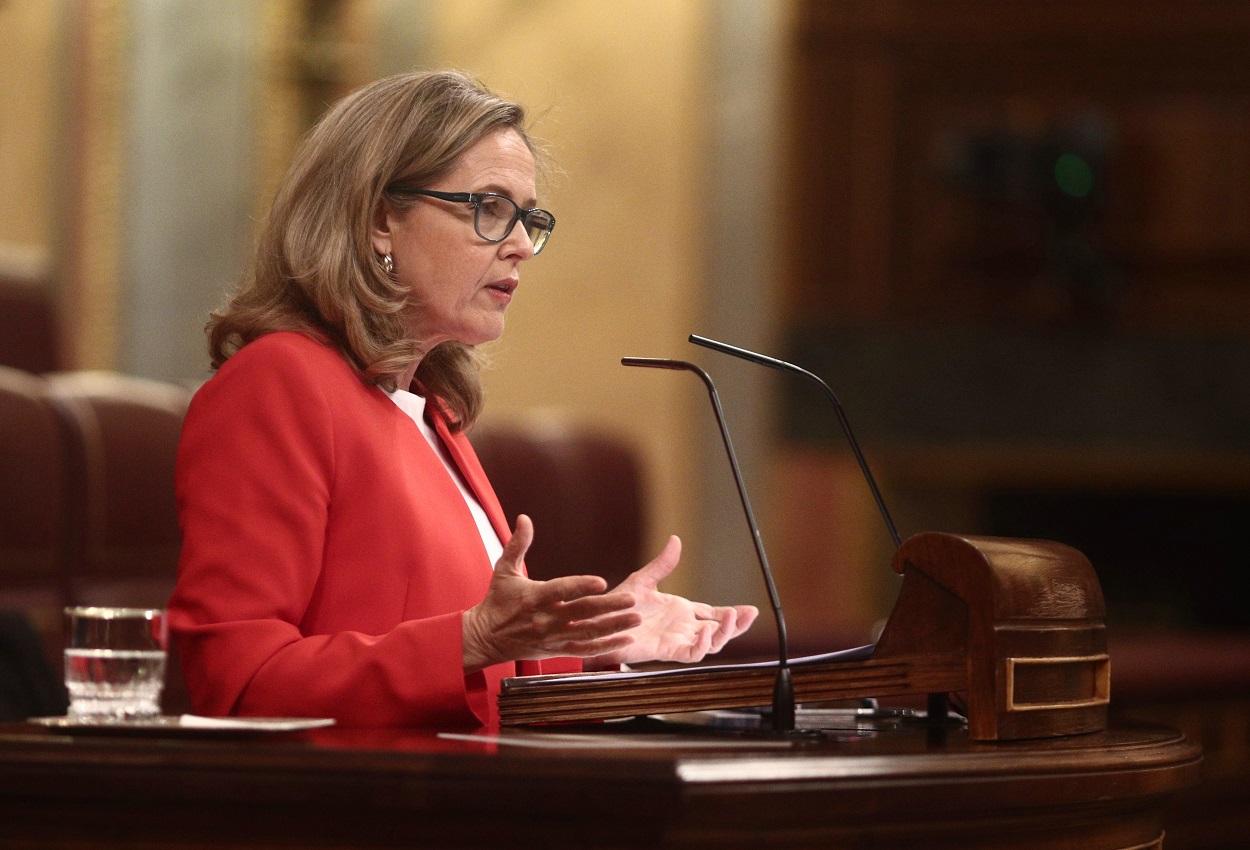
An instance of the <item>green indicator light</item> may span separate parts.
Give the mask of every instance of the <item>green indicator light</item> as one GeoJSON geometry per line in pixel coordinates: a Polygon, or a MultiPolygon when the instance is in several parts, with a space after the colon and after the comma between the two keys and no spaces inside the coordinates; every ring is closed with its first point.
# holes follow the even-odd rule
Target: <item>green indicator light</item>
{"type": "Polygon", "coordinates": [[[1054,176],[1059,189],[1065,194],[1074,198],[1083,198],[1088,196],[1093,189],[1094,179],[1093,170],[1087,161],[1079,155],[1071,153],[1064,153],[1057,158],[1054,167],[1054,176]]]}

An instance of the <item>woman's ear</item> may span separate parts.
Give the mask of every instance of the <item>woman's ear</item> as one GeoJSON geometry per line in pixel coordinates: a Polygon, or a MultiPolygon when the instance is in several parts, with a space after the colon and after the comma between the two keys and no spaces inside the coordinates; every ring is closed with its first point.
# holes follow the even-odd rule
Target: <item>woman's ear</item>
{"type": "Polygon", "coordinates": [[[395,214],[391,205],[384,199],[378,203],[374,213],[370,234],[375,252],[382,256],[392,252],[392,235],[391,226],[395,214]]]}

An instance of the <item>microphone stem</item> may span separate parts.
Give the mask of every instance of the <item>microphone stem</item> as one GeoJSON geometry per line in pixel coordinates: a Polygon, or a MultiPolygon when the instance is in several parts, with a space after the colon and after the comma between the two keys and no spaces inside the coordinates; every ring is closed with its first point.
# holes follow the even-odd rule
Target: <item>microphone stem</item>
{"type": "Polygon", "coordinates": [[[788,635],[779,595],[774,582],[757,521],[754,516],[720,401],[713,381],[706,371],[689,362],[654,358],[626,357],[621,360],[622,365],[690,371],[697,375],[707,389],[744,512],[752,534],[753,542],[776,622],[778,645],[778,667],[774,684],[772,707],[772,723],[774,731],[787,733],[795,731],[796,717],[796,701],[788,651],[788,635]]]}
{"type": "Polygon", "coordinates": [[[887,508],[876,481],[869,468],[867,461],[857,440],[854,436],[848,419],[840,402],[831,388],[825,381],[814,374],[800,367],[795,366],[799,371],[818,383],[832,402],[837,418],[869,487],[878,509],[896,549],[901,546],[901,537],[887,508]]]}
{"type": "MultiPolygon", "coordinates": [[[[718,425],[729,460],[741,502],[751,530],[754,545],[772,607],[775,611],[779,611],[781,606],[779,595],[774,582],[759,528],[747,495],[745,484],[725,422],[723,410],[715,387],[708,382],[707,387],[711,401],[715,410],[718,425]]],[[[784,617],[777,617],[778,647],[779,665],[783,668],[788,668],[788,637],[784,617]]]]}
{"type": "Polygon", "coordinates": [[[758,524],[754,516],[743,478],[730,437],[718,394],[710,378],[700,369],[697,373],[703,379],[716,414],[716,419],[729,460],[742,506],[747,518],[757,556],[773,610],[777,629],[778,649],[778,667],[775,678],[772,705],[772,725],[775,732],[794,732],[797,706],[788,654],[788,634],[785,620],[782,614],[779,594],[775,585],[758,524]]]}

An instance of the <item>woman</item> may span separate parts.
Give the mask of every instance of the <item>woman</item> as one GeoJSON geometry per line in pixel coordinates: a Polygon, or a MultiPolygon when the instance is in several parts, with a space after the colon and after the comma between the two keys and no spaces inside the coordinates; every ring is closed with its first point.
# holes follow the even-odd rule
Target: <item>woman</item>
{"type": "Polygon", "coordinates": [[[274,201],[251,271],[232,301],[208,323],[214,375],[191,402],[179,450],[177,489],[184,542],[171,616],[194,709],[209,714],[330,716],[351,725],[488,724],[495,720],[499,680],[510,675],[607,667],[644,660],[697,661],[748,628],[758,612],[750,606],[711,607],[657,591],[656,584],[676,567],[681,549],[677,538],[612,592],[594,575],[529,581],[522,562],[534,530],[523,515],[512,532],[464,434],[481,406],[472,347],[500,337],[522,264],[544,248],[556,221],[536,207],[535,148],[523,129],[524,111],[457,73],[417,73],[380,80],[336,103],[305,140],[274,201]]]}

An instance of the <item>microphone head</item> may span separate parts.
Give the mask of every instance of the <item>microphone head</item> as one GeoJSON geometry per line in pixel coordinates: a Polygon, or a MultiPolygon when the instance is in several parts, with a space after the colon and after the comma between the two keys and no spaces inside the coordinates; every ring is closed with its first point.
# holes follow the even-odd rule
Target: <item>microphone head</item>
{"type": "Polygon", "coordinates": [[[676,370],[693,370],[697,368],[692,364],[685,361],[662,358],[638,357],[623,357],[621,361],[622,365],[638,367],[657,368],[676,370]]]}
{"type": "Polygon", "coordinates": [[[689,342],[715,351],[776,369],[805,372],[806,371],[794,365],[776,358],[726,343],[722,341],[704,337],[693,333],[688,336],[689,342]]]}

